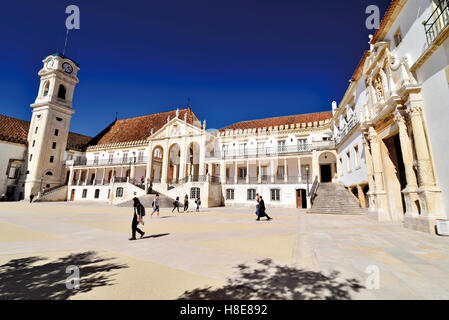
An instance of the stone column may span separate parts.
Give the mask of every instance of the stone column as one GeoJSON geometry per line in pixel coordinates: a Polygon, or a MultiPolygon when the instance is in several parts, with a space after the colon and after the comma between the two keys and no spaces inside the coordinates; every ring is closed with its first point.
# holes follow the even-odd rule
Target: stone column
{"type": "Polygon", "coordinates": [[[402,156],[404,164],[407,183],[407,187],[402,191],[404,193],[406,202],[406,216],[415,217],[419,215],[416,204],[419,198],[417,193],[418,189],[417,179],[415,173],[413,165],[413,152],[411,140],[408,134],[406,123],[404,118],[400,112],[396,109],[395,116],[395,120],[398,125],[399,129],[399,135],[401,147],[402,156]]]}
{"type": "Polygon", "coordinates": [[[298,183],[301,184],[302,180],[301,164],[301,158],[299,158],[297,159],[298,171],[298,183]]]}
{"type": "Polygon", "coordinates": [[[430,155],[427,143],[427,141],[423,125],[422,111],[421,107],[416,106],[412,106],[408,108],[411,121],[416,151],[418,163],[418,174],[420,178],[420,182],[421,186],[435,186],[435,182],[433,170],[430,158],[430,155]]]}
{"type": "Polygon", "coordinates": [[[261,184],[262,182],[262,167],[261,162],[262,161],[258,160],[258,169],[259,167],[258,174],[258,183],[261,184]]]}
{"type": "Polygon", "coordinates": [[[361,208],[366,208],[366,200],[365,195],[361,186],[362,185],[357,185],[358,194],[358,198],[360,203],[361,208]]]}
{"type": "Polygon", "coordinates": [[[312,157],[312,183],[314,182],[317,177],[319,181],[320,179],[319,166],[319,162],[317,150],[313,150],[312,157]]]}
{"type": "Polygon", "coordinates": [[[417,105],[421,102],[417,98],[410,95],[408,105],[408,111],[410,116],[412,127],[415,146],[417,156],[419,183],[420,185],[418,190],[422,212],[420,217],[424,221],[421,225],[417,227],[419,230],[434,233],[435,218],[445,218],[446,216],[443,211],[442,192],[436,181],[430,154],[429,147],[427,142],[425,128],[423,122],[424,120],[421,106],[417,105]]]}
{"type": "Polygon", "coordinates": [[[226,183],[226,163],[223,159],[220,164],[220,179],[222,184],[225,185],[226,183]]]}
{"type": "Polygon", "coordinates": [[[274,160],[270,160],[270,180],[272,184],[275,182],[275,167],[274,160]]]}
{"type": "Polygon", "coordinates": [[[387,198],[387,195],[384,189],[383,170],[383,165],[380,146],[380,139],[376,131],[373,127],[369,127],[369,139],[371,143],[371,147],[373,166],[374,171],[375,189],[376,189],[375,193],[376,207],[379,221],[390,221],[391,219],[389,213],[387,198]]]}
{"type": "Polygon", "coordinates": [[[105,182],[106,168],[103,168],[103,174],[101,183],[103,186],[105,182]]]}
{"type": "Polygon", "coordinates": [[[376,188],[373,173],[374,175],[374,171],[372,158],[371,151],[369,145],[368,138],[365,134],[363,137],[363,141],[365,152],[365,156],[367,172],[369,187],[368,197],[369,205],[369,211],[375,211],[375,200],[374,202],[376,188]]]}
{"type": "Polygon", "coordinates": [[[70,172],[69,176],[68,185],[71,186],[73,185],[74,171],[74,170],[73,166],[70,166],[70,172]]]}
{"type": "Polygon", "coordinates": [[[286,159],[284,159],[284,182],[287,183],[288,183],[288,160],[286,159]]]}
{"type": "Polygon", "coordinates": [[[187,154],[187,148],[188,148],[186,139],[184,136],[183,141],[183,143],[181,148],[180,163],[180,169],[179,178],[182,179],[186,177],[186,172],[187,154]]]}
{"type": "Polygon", "coordinates": [[[89,173],[90,170],[88,168],[87,170],[84,184],[86,187],[88,185],[89,173]]]}
{"type": "Polygon", "coordinates": [[[246,184],[249,184],[249,161],[247,161],[247,169],[246,180],[246,184]]]}
{"type": "Polygon", "coordinates": [[[168,182],[167,177],[168,179],[168,174],[169,158],[169,154],[168,145],[165,145],[164,147],[163,154],[162,167],[161,180],[161,184],[165,184],[165,186],[168,182]]]}
{"type": "Polygon", "coordinates": [[[93,185],[96,185],[97,178],[97,174],[98,170],[96,167],[94,173],[95,177],[93,183],[93,185]]]}
{"type": "Polygon", "coordinates": [[[234,174],[234,180],[235,184],[238,184],[238,165],[236,160],[234,163],[235,167],[234,174]]]}
{"type": "Polygon", "coordinates": [[[200,149],[199,156],[200,157],[199,162],[199,174],[200,176],[204,176],[205,174],[205,165],[206,147],[206,135],[203,131],[203,133],[201,137],[200,149]]]}

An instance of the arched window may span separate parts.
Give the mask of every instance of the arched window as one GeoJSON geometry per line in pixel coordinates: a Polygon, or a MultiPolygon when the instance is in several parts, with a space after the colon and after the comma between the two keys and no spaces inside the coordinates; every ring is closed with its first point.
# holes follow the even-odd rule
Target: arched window
{"type": "Polygon", "coordinates": [[[49,90],[50,82],[48,81],[46,81],[44,85],[43,93],[43,97],[47,96],[49,92],[49,90]]]}
{"type": "Polygon", "coordinates": [[[58,94],[58,98],[61,98],[59,99],[65,100],[66,98],[66,89],[62,83],[59,87],[58,94]]]}
{"type": "Polygon", "coordinates": [[[44,174],[47,176],[53,176],[53,173],[50,171],[48,171],[44,174]]]}

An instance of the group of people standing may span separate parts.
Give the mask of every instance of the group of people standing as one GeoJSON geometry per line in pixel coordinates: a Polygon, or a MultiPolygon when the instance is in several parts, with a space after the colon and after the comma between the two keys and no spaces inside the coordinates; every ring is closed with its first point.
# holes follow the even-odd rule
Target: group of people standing
{"type": "MultiPolygon", "coordinates": [[[[180,198],[178,196],[174,202],[173,201],[173,206],[172,213],[176,210],[177,210],[179,214],[180,211],[179,208],[181,204],[180,202],[180,198]]],[[[189,199],[188,195],[185,195],[184,200],[184,212],[188,211],[189,205],[189,199]]],[[[196,212],[199,212],[200,210],[201,200],[199,196],[198,196],[195,201],[196,207],[196,212]]]]}

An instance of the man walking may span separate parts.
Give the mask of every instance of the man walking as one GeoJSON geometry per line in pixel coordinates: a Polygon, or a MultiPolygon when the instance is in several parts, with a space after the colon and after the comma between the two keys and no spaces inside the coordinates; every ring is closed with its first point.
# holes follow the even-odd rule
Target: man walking
{"type": "Polygon", "coordinates": [[[142,221],[142,214],[144,214],[144,208],[142,204],[140,203],[139,199],[135,197],[136,198],[133,198],[134,203],[133,204],[134,210],[134,214],[132,224],[132,238],[128,239],[132,241],[137,239],[136,238],[136,232],[140,233],[141,238],[143,237],[145,233],[141,230],[138,228],[138,224],[142,221]]]}
{"type": "Polygon", "coordinates": [[[187,194],[184,199],[184,211],[185,213],[188,209],[189,205],[189,199],[187,194]]]}
{"type": "Polygon", "coordinates": [[[151,219],[153,215],[156,211],[157,212],[157,216],[159,219],[159,214],[160,210],[159,205],[159,194],[156,194],[156,197],[154,201],[153,202],[153,212],[152,212],[150,217],[151,219]]]}
{"type": "Polygon", "coordinates": [[[261,217],[266,217],[268,222],[269,221],[273,219],[266,214],[266,210],[263,198],[262,196],[259,196],[259,214],[257,220],[259,222],[261,217]]]}

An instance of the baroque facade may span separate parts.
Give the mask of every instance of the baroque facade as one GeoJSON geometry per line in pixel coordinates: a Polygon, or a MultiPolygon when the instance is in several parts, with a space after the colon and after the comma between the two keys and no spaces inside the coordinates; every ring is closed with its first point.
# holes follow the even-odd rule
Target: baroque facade
{"type": "Polygon", "coordinates": [[[7,173],[7,179],[0,180],[0,185],[12,198],[25,197],[35,193],[42,200],[95,201],[124,202],[135,196],[144,196],[150,192],[158,192],[170,198],[201,196],[203,205],[210,207],[253,205],[256,193],[262,194],[268,205],[273,206],[311,208],[311,188],[319,183],[341,183],[358,199],[361,207],[367,208],[370,215],[381,221],[403,222],[406,227],[433,233],[436,219],[447,219],[449,204],[449,171],[445,168],[449,153],[446,146],[449,141],[446,122],[449,116],[449,40],[449,10],[447,1],[433,0],[393,0],[377,33],[370,38],[370,48],[364,54],[351,79],[349,87],[339,105],[334,101],[332,111],[241,122],[216,131],[207,130],[205,121],[201,122],[190,107],[136,118],[116,120],[95,137],[91,138],[69,132],[70,120],[73,113],[72,102],[79,66],[70,59],[58,54],[47,57],[40,72],[41,84],[33,110],[32,123],[6,117],[0,117],[1,170],[7,173]],[[42,195],[42,185],[48,189],[42,195]]]}

